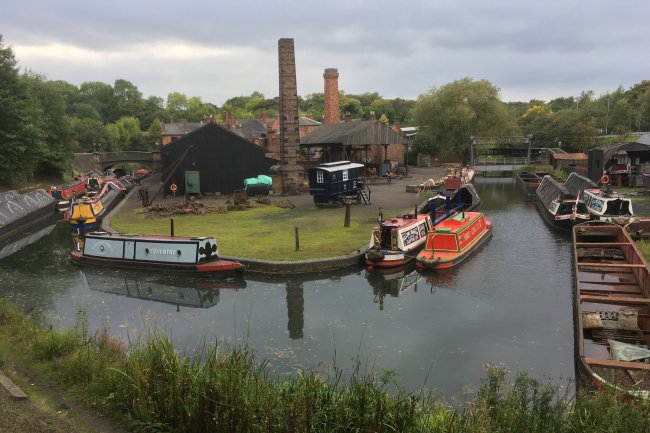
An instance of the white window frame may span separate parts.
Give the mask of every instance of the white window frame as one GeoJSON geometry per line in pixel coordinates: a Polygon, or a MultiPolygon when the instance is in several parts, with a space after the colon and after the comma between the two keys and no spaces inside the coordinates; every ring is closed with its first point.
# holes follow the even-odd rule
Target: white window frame
{"type": "Polygon", "coordinates": [[[342,173],[342,179],[343,181],[347,181],[348,179],[348,170],[343,170],[342,173]]]}
{"type": "Polygon", "coordinates": [[[324,183],[324,174],[323,170],[319,170],[318,169],[316,178],[317,183],[324,183]]]}

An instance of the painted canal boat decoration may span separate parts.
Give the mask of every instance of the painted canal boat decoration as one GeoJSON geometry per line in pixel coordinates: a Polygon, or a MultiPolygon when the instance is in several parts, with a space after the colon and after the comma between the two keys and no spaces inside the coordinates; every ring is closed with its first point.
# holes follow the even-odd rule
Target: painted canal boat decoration
{"type": "Polygon", "coordinates": [[[482,212],[457,212],[435,225],[433,229],[428,233],[424,249],[417,255],[416,263],[419,268],[430,269],[441,269],[448,268],[458,265],[488,240],[492,234],[491,223],[482,212]]]}
{"type": "Polygon", "coordinates": [[[57,200],[62,201],[68,201],[73,198],[82,196],[86,192],[87,188],[87,178],[84,176],[82,176],[77,178],[73,181],[60,185],[56,186],[52,186],[47,190],[48,194],[57,200]]]}
{"type": "Polygon", "coordinates": [[[591,221],[573,226],[574,265],[576,286],[574,307],[576,318],[575,341],[579,379],[586,379],[578,383],[597,387],[610,386],[636,397],[648,398],[650,394],[650,351],[647,347],[650,343],[650,270],[647,262],[627,232],[618,224],[596,221],[591,221]]]}
{"type": "Polygon", "coordinates": [[[569,231],[577,223],[588,221],[591,217],[584,203],[579,196],[570,192],[565,185],[549,175],[545,175],[542,179],[539,186],[535,192],[537,209],[547,223],[551,226],[560,230],[569,231]]]}
{"type": "Polygon", "coordinates": [[[195,274],[222,273],[232,271],[243,271],[245,266],[238,262],[219,259],[216,239],[212,237],[192,237],[125,234],[101,232],[94,232],[85,235],[83,239],[78,239],[76,247],[71,253],[71,260],[76,263],[117,267],[197,273],[195,274]]]}
{"type": "Polygon", "coordinates": [[[110,212],[119,202],[123,198],[124,194],[120,188],[114,182],[106,182],[100,193],[92,197],[84,197],[80,199],[71,201],[70,209],[65,214],[65,219],[70,222],[73,233],[82,234],[98,230],[101,224],[102,218],[110,212]]]}
{"type": "Polygon", "coordinates": [[[401,266],[413,260],[418,251],[423,247],[427,233],[433,226],[431,216],[427,213],[415,213],[402,214],[381,223],[373,228],[369,245],[365,255],[365,260],[368,267],[392,267],[401,266]]]}

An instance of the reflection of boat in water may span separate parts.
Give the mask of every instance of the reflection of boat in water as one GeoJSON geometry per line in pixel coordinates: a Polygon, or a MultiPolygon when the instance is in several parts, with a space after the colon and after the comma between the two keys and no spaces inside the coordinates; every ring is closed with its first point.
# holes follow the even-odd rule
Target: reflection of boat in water
{"type": "Polygon", "coordinates": [[[417,282],[421,279],[421,275],[416,270],[415,263],[411,263],[398,268],[374,270],[367,270],[365,275],[372,288],[375,296],[374,300],[380,304],[380,308],[383,309],[383,298],[386,296],[397,297],[409,290],[417,291],[417,282]]]}
{"type": "Polygon", "coordinates": [[[208,308],[218,303],[221,289],[238,289],[246,287],[246,283],[242,277],[234,277],[215,280],[209,280],[187,276],[168,275],[164,276],[112,270],[87,268],[80,272],[88,287],[92,290],[123,296],[166,303],[181,306],[201,308],[208,308]]]}
{"type": "Polygon", "coordinates": [[[48,235],[52,232],[56,225],[54,224],[43,228],[35,232],[31,232],[27,233],[23,236],[15,240],[9,240],[9,242],[3,245],[0,245],[0,259],[5,258],[15,253],[24,247],[31,244],[36,242],[42,238],[48,235]]]}

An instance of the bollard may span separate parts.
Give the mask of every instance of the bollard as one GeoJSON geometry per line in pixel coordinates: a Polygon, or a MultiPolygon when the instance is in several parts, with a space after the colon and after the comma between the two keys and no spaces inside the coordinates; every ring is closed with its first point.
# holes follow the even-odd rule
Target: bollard
{"type": "Polygon", "coordinates": [[[351,208],[349,203],[346,203],[345,210],[345,216],[344,223],[344,227],[349,228],[350,226],[350,218],[351,208]]]}
{"type": "Polygon", "coordinates": [[[300,247],[299,236],[299,230],[297,226],[295,228],[295,250],[298,251],[299,251],[300,247]]]}

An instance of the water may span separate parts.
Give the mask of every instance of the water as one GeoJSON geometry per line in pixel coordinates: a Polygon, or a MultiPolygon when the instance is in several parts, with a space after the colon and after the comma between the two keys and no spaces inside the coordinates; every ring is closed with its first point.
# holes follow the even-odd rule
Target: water
{"type": "Polygon", "coordinates": [[[74,326],[77,310],[87,310],[92,331],[106,325],[114,333],[133,341],[154,327],[172,338],[179,351],[190,351],[204,344],[234,343],[247,345],[261,359],[269,359],[269,367],[278,375],[290,374],[297,368],[321,371],[335,364],[348,372],[359,361],[362,368],[394,371],[400,384],[413,391],[426,386],[449,398],[477,388],[483,375],[486,362],[502,364],[512,372],[522,371],[563,385],[574,377],[573,346],[571,240],[552,232],[510,179],[477,179],[475,183],[487,215],[493,223],[493,237],[484,247],[454,270],[421,275],[411,267],[396,275],[368,274],[362,267],[314,275],[274,278],[248,274],[244,280],[213,281],[91,268],[80,269],[69,263],[70,233],[62,223],[49,234],[0,262],[0,295],[11,298],[25,309],[41,308],[56,326],[74,326]]]}

